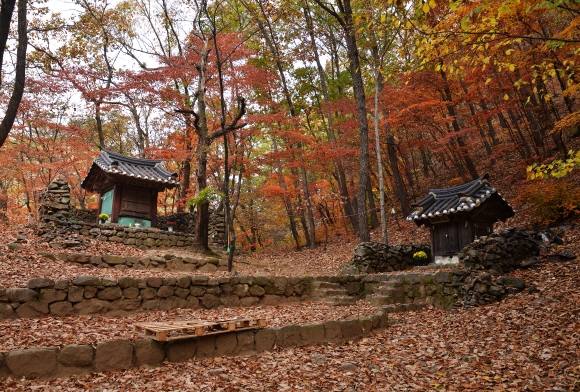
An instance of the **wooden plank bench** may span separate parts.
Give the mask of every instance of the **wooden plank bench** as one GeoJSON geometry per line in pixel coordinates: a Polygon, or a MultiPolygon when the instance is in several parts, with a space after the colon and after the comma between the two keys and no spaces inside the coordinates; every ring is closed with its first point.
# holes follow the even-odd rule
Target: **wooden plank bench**
{"type": "Polygon", "coordinates": [[[168,341],[222,333],[252,329],[264,328],[266,325],[266,320],[262,318],[240,318],[242,319],[221,320],[217,321],[195,320],[182,321],[178,320],[162,322],[149,322],[137,323],[133,325],[134,332],[143,333],[147,336],[149,336],[158,341],[168,341]]]}

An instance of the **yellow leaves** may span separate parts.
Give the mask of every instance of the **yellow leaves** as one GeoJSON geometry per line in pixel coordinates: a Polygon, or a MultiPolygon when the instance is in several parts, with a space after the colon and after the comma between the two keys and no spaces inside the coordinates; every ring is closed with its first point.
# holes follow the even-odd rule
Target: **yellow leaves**
{"type": "Polygon", "coordinates": [[[382,15],[381,16],[380,21],[381,23],[385,23],[386,19],[386,15],[384,14],[382,15]]]}
{"type": "MultiPolygon", "coordinates": [[[[533,335],[532,334],[532,339],[536,341],[540,339],[540,335],[537,333],[533,335]]],[[[530,165],[527,169],[528,172],[531,171],[531,167],[530,165]]],[[[550,166],[552,166],[551,164],[550,166]]]]}
{"type": "Polygon", "coordinates": [[[490,60],[490,57],[489,56],[485,58],[484,57],[483,62],[485,64],[489,64],[490,60]]]}
{"type": "Polygon", "coordinates": [[[513,64],[509,64],[508,69],[509,67],[510,72],[514,72],[515,70],[515,65],[513,64]]]}
{"type": "Polygon", "coordinates": [[[506,93],[503,98],[503,99],[507,101],[507,99],[508,101],[510,97],[509,94],[506,93]]]}
{"type": "Polygon", "coordinates": [[[493,79],[490,78],[486,79],[485,84],[485,85],[489,84],[492,80],[493,79]]]}
{"type": "Polygon", "coordinates": [[[513,49],[509,49],[505,51],[505,54],[509,56],[510,55],[515,51],[513,49]]]}

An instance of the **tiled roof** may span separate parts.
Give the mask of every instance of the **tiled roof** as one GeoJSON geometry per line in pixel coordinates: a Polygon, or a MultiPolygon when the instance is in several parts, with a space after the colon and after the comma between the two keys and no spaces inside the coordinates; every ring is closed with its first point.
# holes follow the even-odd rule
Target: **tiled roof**
{"type": "Polygon", "coordinates": [[[496,201],[497,205],[493,212],[497,214],[498,219],[504,220],[514,215],[514,211],[503,198],[497,190],[488,184],[488,173],[480,178],[465,184],[456,187],[441,189],[429,189],[429,194],[414,204],[415,210],[406,219],[410,221],[415,221],[418,225],[423,220],[448,215],[464,213],[469,213],[477,209],[488,200],[492,199],[496,201]]]}
{"type": "Polygon", "coordinates": [[[84,187],[93,170],[96,165],[106,173],[112,175],[121,176],[155,182],[164,184],[170,187],[179,185],[177,178],[177,174],[165,170],[162,164],[162,160],[156,160],[128,157],[102,148],[99,156],[94,161],[91,169],[83,181],[81,186],[84,187]]]}

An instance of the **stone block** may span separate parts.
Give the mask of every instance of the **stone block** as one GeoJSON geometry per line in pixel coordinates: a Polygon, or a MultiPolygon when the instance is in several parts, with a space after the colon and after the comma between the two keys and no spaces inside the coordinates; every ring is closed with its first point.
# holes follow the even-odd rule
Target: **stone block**
{"type": "Polygon", "coordinates": [[[200,297],[204,295],[206,291],[206,287],[204,286],[191,286],[190,289],[190,294],[197,297],[200,297]]]}
{"type": "Polygon", "coordinates": [[[135,299],[139,297],[140,291],[138,288],[132,287],[130,287],[123,290],[122,289],[122,294],[124,298],[131,299],[135,299]]]}
{"type": "Polygon", "coordinates": [[[237,335],[234,331],[230,333],[225,333],[216,335],[215,345],[216,349],[216,356],[232,355],[235,351],[238,343],[237,340],[237,335]]]}
{"type": "Polygon", "coordinates": [[[71,282],[76,286],[98,286],[102,284],[101,280],[102,279],[96,276],[80,276],[76,278],[71,282]]]}
{"type": "Polygon", "coordinates": [[[24,377],[28,378],[48,376],[52,374],[56,370],[57,362],[57,348],[29,348],[31,349],[17,350],[11,352],[6,355],[6,363],[9,370],[18,377],[24,377]]]}
{"type": "Polygon", "coordinates": [[[50,288],[43,288],[45,289],[41,289],[39,298],[40,302],[49,303],[66,300],[67,295],[66,291],[61,290],[57,290],[50,288]]]}
{"type": "Polygon", "coordinates": [[[73,306],[75,313],[82,315],[98,314],[102,314],[106,313],[111,310],[112,306],[109,302],[101,300],[94,298],[90,299],[86,299],[81,301],[77,303],[73,306]]]}
{"type": "Polygon", "coordinates": [[[367,334],[372,330],[373,326],[373,320],[369,317],[364,317],[358,320],[360,325],[361,325],[362,331],[365,336],[367,334]]]}
{"type": "Polygon", "coordinates": [[[134,342],[135,362],[135,366],[150,365],[155,365],[160,364],[164,361],[165,357],[165,353],[163,349],[163,344],[154,340],[149,338],[139,339],[134,342]]]}
{"type": "Polygon", "coordinates": [[[189,288],[191,283],[191,277],[189,276],[181,276],[177,278],[176,285],[181,288],[189,288]]]}
{"type": "Polygon", "coordinates": [[[264,288],[256,284],[250,287],[249,290],[250,295],[256,297],[260,297],[264,295],[265,293],[265,292],[264,288]]]}
{"type": "Polygon", "coordinates": [[[140,294],[143,300],[147,300],[154,299],[156,296],[157,292],[154,288],[148,287],[140,290],[140,294]]]}
{"type": "Polygon", "coordinates": [[[108,287],[98,292],[97,297],[99,299],[107,301],[113,301],[122,297],[123,293],[120,287],[116,286],[118,287],[108,287]]]}
{"type": "Polygon", "coordinates": [[[276,340],[276,330],[271,328],[264,328],[266,329],[261,329],[257,331],[254,338],[255,342],[255,349],[257,353],[265,351],[270,351],[273,347],[276,340]]]}
{"type": "Polygon", "coordinates": [[[91,262],[91,255],[85,254],[69,254],[67,257],[67,261],[72,262],[83,264],[85,264],[91,262]]]}
{"type": "Polygon", "coordinates": [[[35,279],[30,279],[27,284],[28,289],[34,289],[50,287],[54,286],[54,281],[50,279],[42,278],[33,278],[35,279]]]}
{"type": "Polygon", "coordinates": [[[337,321],[328,321],[324,323],[323,324],[323,325],[325,333],[325,341],[330,342],[334,342],[342,340],[343,337],[342,332],[341,324],[337,321]]]}
{"type": "Polygon", "coordinates": [[[237,344],[236,348],[235,353],[239,355],[245,355],[250,354],[255,352],[255,339],[254,341],[255,332],[251,330],[245,331],[240,331],[236,333],[237,337],[237,344]]]}
{"type": "Polygon", "coordinates": [[[189,289],[181,288],[176,288],[174,292],[175,296],[185,299],[186,298],[190,295],[190,291],[189,289]]]}
{"type": "Polygon", "coordinates": [[[69,287],[67,300],[70,302],[74,303],[82,301],[84,297],[84,287],[72,286],[73,287],[69,287]]]}
{"type": "Polygon", "coordinates": [[[86,345],[80,345],[74,344],[65,346],[61,349],[58,357],[59,361],[63,366],[72,367],[86,367],[91,365],[93,358],[94,354],[94,350],[92,346],[86,345]]]}
{"type": "Polygon", "coordinates": [[[265,306],[276,306],[283,302],[281,297],[277,295],[264,295],[260,300],[260,305],[265,306]]]}
{"type": "Polygon", "coordinates": [[[348,295],[354,295],[359,293],[361,289],[361,283],[359,282],[349,282],[346,284],[346,288],[348,295]]]}
{"type": "Polygon", "coordinates": [[[99,372],[114,370],[126,369],[132,367],[133,357],[133,347],[130,341],[131,340],[123,339],[105,342],[97,345],[95,352],[94,366],[96,371],[99,372]]]}
{"type": "Polygon", "coordinates": [[[70,302],[66,301],[58,301],[60,302],[55,302],[50,304],[49,307],[49,311],[51,316],[56,317],[68,316],[74,314],[74,310],[72,305],[70,302]]]}
{"type": "Polygon", "coordinates": [[[56,281],[56,282],[54,286],[54,289],[59,290],[64,290],[68,289],[70,285],[70,281],[66,280],[65,280],[56,281]]]}
{"type": "Polygon", "coordinates": [[[201,336],[197,338],[197,350],[195,354],[196,358],[210,358],[216,356],[216,335],[209,335],[207,336],[201,336]]]}
{"type": "Polygon", "coordinates": [[[209,278],[208,276],[193,276],[192,278],[191,276],[192,283],[190,284],[194,285],[198,285],[200,286],[207,285],[209,278]]]}
{"type": "Polygon", "coordinates": [[[184,362],[192,358],[196,355],[197,347],[197,338],[193,338],[189,339],[183,339],[171,341],[167,344],[166,349],[166,354],[168,362],[184,362]]]}
{"type": "Polygon", "coordinates": [[[31,301],[35,300],[39,297],[39,293],[37,291],[27,288],[8,288],[6,291],[6,296],[9,302],[22,303],[31,301]]]}
{"type": "Polygon", "coordinates": [[[159,310],[160,306],[160,301],[156,299],[151,299],[153,300],[144,300],[142,304],[142,309],[146,311],[149,310],[159,310]]]}
{"type": "Polygon", "coordinates": [[[16,313],[14,311],[13,307],[8,304],[4,303],[0,303],[0,319],[12,319],[17,317],[16,313]]]}
{"type": "Polygon", "coordinates": [[[86,286],[84,292],[84,298],[89,299],[94,298],[96,295],[98,291],[98,288],[94,286],[86,286]]]}
{"type": "Polygon", "coordinates": [[[305,325],[301,326],[301,345],[306,345],[304,346],[319,344],[323,343],[325,338],[325,330],[323,324],[311,324],[309,325],[305,325]]]}
{"type": "Polygon", "coordinates": [[[49,308],[47,303],[43,303],[39,301],[31,301],[20,305],[16,310],[16,314],[21,318],[39,318],[48,314],[49,308]]]}
{"type": "Polygon", "coordinates": [[[217,271],[217,266],[216,266],[212,264],[207,264],[197,268],[197,271],[207,273],[212,273],[217,271]]]}
{"type": "Polygon", "coordinates": [[[172,286],[161,286],[157,291],[156,296],[162,298],[167,298],[173,295],[174,293],[174,287],[172,286]]]}
{"type": "Polygon", "coordinates": [[[214,295],[210,294],[205,294],[200,300],[202,306],[208,309],[214,309],[221,305],[221,302],[219,298],[214,295]]]}
{"type": "Polygon", "coordinates": [[[256,297],[245,297],[240,299],[241,306],[248,307],[257,305],[259,303],[260,299],[256,297]]]}
{"type": "Polygon", "coordinates": [[[117,284],[121,289],[125,289],[131,287],[137,288],[138,287],[138,283],[135,278],[126,276],[125,276],[118,278],[117,284]]]}
{"type": "Polygon", "coordinates": [[[276,345],[280,347],[286,348],[291,347],[295,347],[300,345],[301,333],[301,327],[298,325],[289,325],[276,330],[276,345]]]}
{"type": "Polygon", "coordinates": [[[151,278],[147,278],[147,284],[149,287],[158,288],[162,286],[163,282],[162,278],[156,277],[149,277],[151,278]]]}
{"type": "Polygon", "coordinates": [[[141,305],[141,300],[137,299],[119,299],[111,302],[112,310],[110,313],[112,315],[124,315],[128,313],[128,312],[132,312],[138,310],[141,305]]]}
{"type": "Polygon", "coordinates": [[[239,307],[241,304],[240,299],[235,295],[226,295],[220,297],[221,304],[225,307],[239,307]]]}

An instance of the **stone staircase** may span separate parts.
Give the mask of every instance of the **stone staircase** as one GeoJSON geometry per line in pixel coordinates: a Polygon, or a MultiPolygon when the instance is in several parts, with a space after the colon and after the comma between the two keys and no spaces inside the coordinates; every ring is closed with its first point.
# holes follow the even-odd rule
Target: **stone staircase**
{"type": "Polygon", "coordinates": [[[356,302],[357,298],[353,296],[349,296],[347,289],[342,286],[338,283],[327,281],[315,281],[313,284],[313,289],[312,298],[314,302],[320,302],[335,306],[345,306],[354,304],[356,302]]]}
{"type": "Polygon", "coordinates": [[[394,304],[402,303],[405,296],[403,290],[402,292],[403,283],[399,281],[393,280],[385,280],[377,282],[377,286],[373,288],[373,294],[367,295],[366,300],[375,306],[393,305],[394,304]]]}

